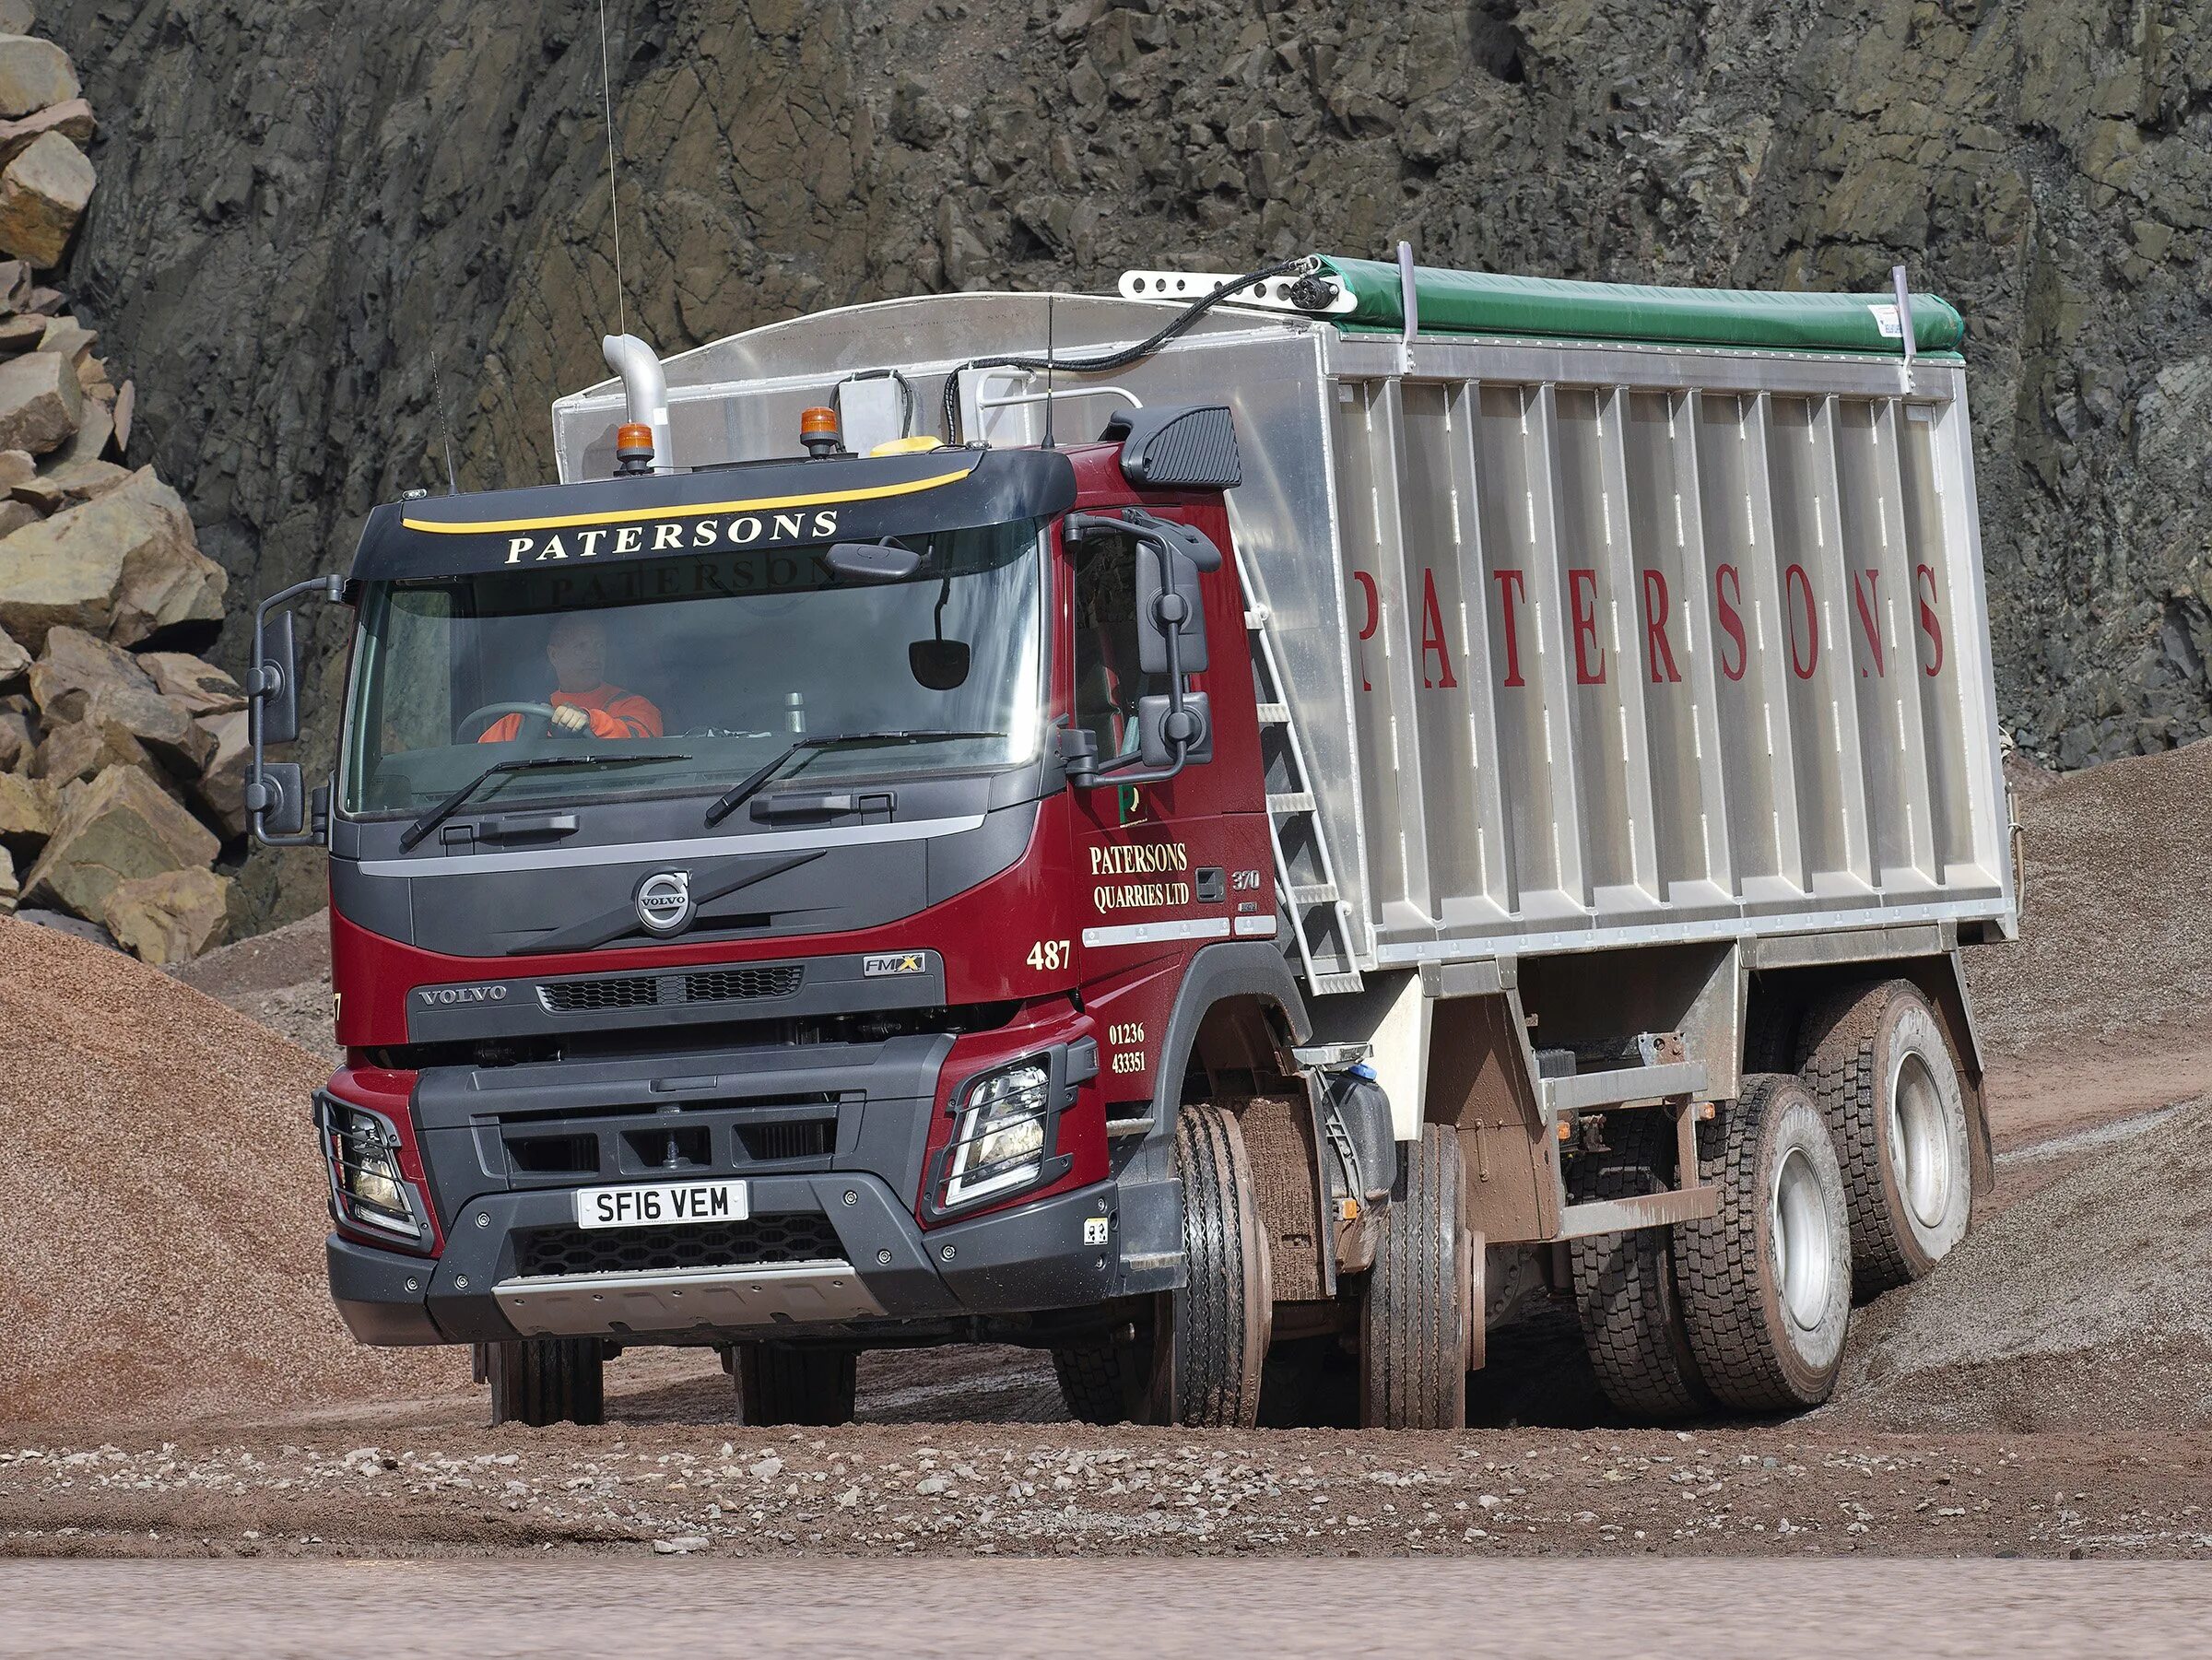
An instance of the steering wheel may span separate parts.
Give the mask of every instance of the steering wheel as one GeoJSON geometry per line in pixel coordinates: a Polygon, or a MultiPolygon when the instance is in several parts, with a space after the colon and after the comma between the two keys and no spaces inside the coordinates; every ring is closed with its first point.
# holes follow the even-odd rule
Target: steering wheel
{"type": "Polygon", "coordinates": [[[533,732],[518,732],[518,737],[540,738],[548,736],[555,709],[547,703],[530,701],[499,701],[481,706],[463,718],[457,728],[463,741],[472,741],[472,734],[480,738],[479,722],[487,728],[496,719],[509,713],[537,717],[537,729],[533,732]]]}

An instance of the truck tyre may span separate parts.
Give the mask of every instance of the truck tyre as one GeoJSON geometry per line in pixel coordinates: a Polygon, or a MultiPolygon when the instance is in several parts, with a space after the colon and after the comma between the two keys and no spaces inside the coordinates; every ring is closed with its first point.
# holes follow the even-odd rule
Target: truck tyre
{"type": "Polygon", "coordinates": [[[1426,1125],[1418,1142],[1401,1145],[1399,1178],[1385,1213],[1363,1302],[1360,1341],[1360,1417],[1364,1427],[1406,1430],[1463,1428],[1465,1417],[1472,1242],[1465,1223],[1464,1162],[1457,1135],[1442,1125],[1426,1125]]]}
{"type": "Polygon", "coordinates": [[[742,1422],[750,1425],[830,1426],[851,1422],[855,1411],[857,1350],[759,1341],[737,1344],[734,1371],[742,1422]]]}
{"type": "MultiPolygon", "coordinates": [[[[1666,1422],[1710,1413],[1714,1406],[1690,1349],[1677,1285],[1670,1227],[1574,1239],[1569,1250],[1577,1313],[1590,1361],[1604,1393],[1615,1407],[1634,1421],[1666,1422]]],[[[1673,1188],[1675,1126],[1665,1112],[1646,1109],[1607,1114],[1603,1132],[1611,1150],[1577,1156],[1569,1172],[1570,1199],[1577,1203],[1640,1196],[1673,1188]]]]}
{"type": "Polygon", "coordinates": [[[1129,1421],[1141,1408],[1142,1402],[1132,1399],[1132,1381],[1135,1375],[1129,1346],[1109,1336],[1083,1342],[1054,1347],[1051,1352],[1063,1399],[1071,1418],[1085,1424],[1110,1425],[1129,1421]]]}
{"type": "Polygon", "coordinates": [[[1186,1286],[1163,1300],[1171,1330],[1171,1388],[1170,1421],[1188,1427],[1250,1427],[1256,1421],[1264,1362],[1270,1342],[1273,1313],[1270,1266],[1245,1145],[1234,1117],[1217,1105],[1199,1103],[1182,1106],[1177,1123],[1177,1164],[1183,1188],[1183,1241],[1187,1270],[1186,1286]]]}
{"type": "Polygon", "coordinates": [[[489,1390],[493,1424],[518,1423],[540,1427],[564,1422],[593,1426],[604,1421],[604,1342],[596,1337],[539,1338],[491,1342],[485,1346],[485,1372],[489,1390]]]}
{"type": "Polygon", "coordinates": [[[1905,980],[1851,987],[1814,1012],[1806,1026],[1800,1072],[1830,1124],[1842,1163],[1850,1213],[1854,1285],[1863,1299],[1922,1277],[1966,1235],[1971,1207],[1971,1169],[1965,1093],[1939,1018],[1917,987],[1905,980]]]}
{"type": "Polygon", "coordinates": [[[1753,1413],[1805,1409],[1828,1398],[1841,1365],[1851,1302],[1849,1222],[1842,1171],[1827,1124],[1808,1092],[1794,1076],[1747,1076],[1743,1094],[1712,1126],[1700,1126],[1700,1178],[1720,1189],[1717,1215],[1674,1229],[1674,1263],[1690,1349],[1704,1383],[1724,1407],[1753,1413]]]}

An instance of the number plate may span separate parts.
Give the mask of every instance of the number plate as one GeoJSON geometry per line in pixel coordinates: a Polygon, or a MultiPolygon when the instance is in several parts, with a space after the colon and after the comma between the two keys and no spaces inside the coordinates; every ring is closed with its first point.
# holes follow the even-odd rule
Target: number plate
{"type": "Polygon", "coordinates": [[[743,1180],[657,1184],[635,1184],[578,1190],[574,1195],[577,1225],[586,1230],[745,1220],[750,1215],[747,1185],[743,1180]]]}

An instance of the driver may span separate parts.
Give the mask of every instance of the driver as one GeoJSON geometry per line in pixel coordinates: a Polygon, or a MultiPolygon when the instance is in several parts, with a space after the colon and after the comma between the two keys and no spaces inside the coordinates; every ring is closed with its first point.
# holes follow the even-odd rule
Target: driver
{"type": "MultiPolygon", "coordinates": [[[[547,730],[554,735],[575,736],[588,732],[592,736],[613,739],[663,736],[662,714],[655,705],[641,695],[614,687],[606,681],[606,640],[605,627],[596,616],[587,613],[562,613],[550,627],[546,650],[557,684],[548,700],[554,708],[547,730]]],[[[477,741],[487,743],[512,741],[519,736],[524,716],[512,712],[488,726],[477,741]]]]}

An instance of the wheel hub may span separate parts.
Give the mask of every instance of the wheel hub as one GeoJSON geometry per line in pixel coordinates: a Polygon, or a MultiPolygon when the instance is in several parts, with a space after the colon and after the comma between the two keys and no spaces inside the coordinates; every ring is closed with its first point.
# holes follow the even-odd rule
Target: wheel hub
{"type": "Polygon", "coordinates": [[[1813,1164],[1801,1148],[1793,1147],[1784,1154],[1778,1167],[1771,1204],[1771,1231],[1777,1265],[1780,1300],[1792,1324],[1804,1332],[1817,1329],[1827,1312],[1835,1264],[1835,1247],[1829,1213],[1813,1164]]]}
{"type": "Polygon", "coordinates": [[[1930,1066],[1919,1054],[1908,1051],[1900,1059],[1889,1092],[1889,1133],[1892,1165],[1900,1193],[1910,1214],[1924,1230],[1940,1228],[1949,1211],[1957,1174],[1943,1101],[1930,1066]]]}

